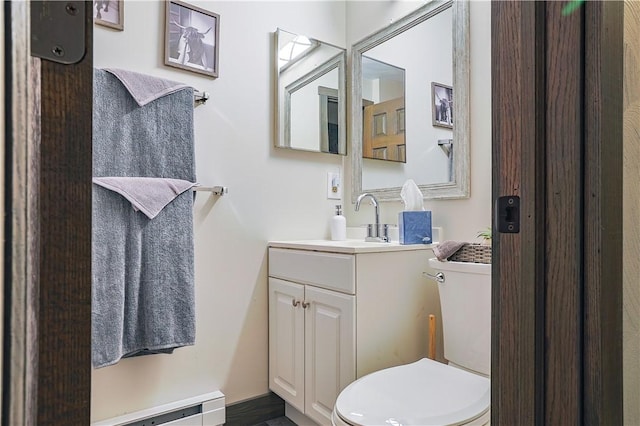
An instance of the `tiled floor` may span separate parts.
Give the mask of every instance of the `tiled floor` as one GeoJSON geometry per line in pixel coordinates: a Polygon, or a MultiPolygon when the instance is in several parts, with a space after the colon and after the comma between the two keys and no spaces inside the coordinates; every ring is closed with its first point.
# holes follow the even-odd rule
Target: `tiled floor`
{"type": "Polygon", "coordinates": [[[292,421],[286,417],[283,416],[278,418],[269,420],[265,422],[255,425],[253,426],[296,426],[296,424],[292,421]]]}

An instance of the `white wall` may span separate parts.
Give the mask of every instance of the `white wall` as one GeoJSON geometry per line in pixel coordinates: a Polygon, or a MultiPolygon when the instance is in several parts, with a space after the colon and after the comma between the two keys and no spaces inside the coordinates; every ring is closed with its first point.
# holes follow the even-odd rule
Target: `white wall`
{"type": "MultiPolygon", "coordinates": [[[[338,171],[345,177],[351,172],[342,166],[349,159],[335,155],[273,149],[273,33],[277,27],[296,33],[302,33],[339,46],[347,46],[418,6],[417,2],[381,2],[368,5],[376,10],[369,19],[354,19],[356,26],[346,31],[344,17],[354,11],[355,2],[190,1],[195,5],[220,14],[220,77],[216,80],[163,65],[163,27],[164,3],[126,0],[124,33],[96,26],[94,38],[94,63],[96,67],[118,67],[185,82],[211,93],[211,101],[195,110],[197,174],[202,185],[226,185],[230,193],[217,199],[199,193],[194,207],[196,258],[197,337],[195,346],[176,350],[173,355],[156,355],[123,360],[115,366],[94,370],[92,378],[92,421],[99,420],[218,389],[223,390],[229,404],[268,392],[267,273],[266,242],[273,239],[329,238],[328,222],[338,201],[326,199],[326,172],[338,171]]],[[[490,162],[490,4],[482,2],[471,2],[471,154],[472,196],[469,200],[426,202],[426,208],[433,210],[434,226],[444,226],[447,238],[473,240],[477,232],[490,224],[491,171],[490,162]]],[[[356,216],[351,203],[342,201],[350,226],[372,221],[373,213],[366,205],[356,216]]],[[[382,220],[396,224],[400,203],[382,203],[382,220]]],[[[351,199],[348,186],[343,198],[351,199]]]]}
{"type": "Polygon", "coordinates": [[[230,193],[218,199],[199,193],[195,205],[196,309],[197,333],[195,346],[176,350],[173,355],[155,355],[123,360],[115,366],[94,370],[92,378],[92,421],[98,420],[218,389],[226,394],[228,404],[268,392],[267,264],[266,242],[273,239],[329,238],[328,222],[338,202],[326,200],[326,172],[342,170],[343,156],[273,149],[273,33],[277,27],[311,36],[336,45],[344,45],[344,2],[287,2],[193,1],[189,3],[220,14],[220,77],[216,80],[163,65],[163,27],[164,3],[126,0],[124,33],[96,26],[94,38],[94,63],[96,67],[119,67],[184,82],[211,93],[211,101],[195,110],[197,175],[202,185],[227,185],[230,193]]]}
{"type": "MultiPolygon", "coordinates": [[[[475,242],[480,242],[476,237],[478,232],[491,225],[491,33],[491,5],[489,1],[470,1],[470,116],[471,195],[469,199],[445,201],[425,201],[425,209],[432,210],[433,226],[443,227],[445,239],[475,242]]],[[[347,31],[347,44],[350,46],[377,30],[420,6],[423,2],[404,1],[400,2],[366,2],[355,1],[347,3],[347,17],[349,24],[347,31]],[[349,19],[357,15],[360,19],[349,19]]],[[[349,226],[359,226],[373,221],[373,210],[367,203],[356,213],[351,205],[346,205],[344,210],[349,226]]],[[[397,213],[403,209],[402,202],[384,202],[381,206],[381,222],[397,224],[397,213]]],[[[351,189],[349,181],[344,190],[348,201],[351,189]]],[[[347,164],[346,176],[350,176],[350,158],[347,164]]],[[[417,54],[422,46],[413,46],[417,54]]]]}

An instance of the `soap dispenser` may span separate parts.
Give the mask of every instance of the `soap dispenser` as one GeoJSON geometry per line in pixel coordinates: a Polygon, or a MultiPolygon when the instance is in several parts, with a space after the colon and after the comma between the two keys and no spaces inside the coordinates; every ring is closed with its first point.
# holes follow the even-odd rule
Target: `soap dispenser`
{"type": "Polygon", "coordinates": [[[331,240],[338,241],[342,241],[346,240],[346,218],[342,214],[341,209],[341,205],[336,205],[336,215],[332,217],[330,222],[331,234],[331,240]]]}

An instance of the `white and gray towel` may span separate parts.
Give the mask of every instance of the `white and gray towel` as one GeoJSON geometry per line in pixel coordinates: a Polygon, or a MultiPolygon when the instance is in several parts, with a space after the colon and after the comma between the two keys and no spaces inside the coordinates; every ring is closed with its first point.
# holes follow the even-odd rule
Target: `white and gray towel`
{"type": "Polygon", "coordinates": [[[139,106],[143,106],[155,100],[183,89],[191,87],[183,83],[163,79],[127,70],[112,68],[104,68],[104,70],[110,73],[120,80],[139,106]]]}
{"type": "Polygon", "coordinates": [[[130,202],[135,211],[140,211],[146,215],[149,219],[154,219],[160,212],[167,205],[179,195],[197,185],[197,183],[190,182],[178,179],[139,177],[98,177],[93,179],[93,183],[120,194],[130,202]]]}

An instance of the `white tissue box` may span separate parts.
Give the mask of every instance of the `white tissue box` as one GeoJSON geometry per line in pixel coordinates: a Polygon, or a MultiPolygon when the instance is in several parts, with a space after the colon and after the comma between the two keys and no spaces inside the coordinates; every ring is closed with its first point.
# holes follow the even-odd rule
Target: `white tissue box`
{"type": "Polygon", "coordinates": [[[432,244],[432,228],[431,211],[403,211],[399,213],[398,221],[399,231],[399,244],[432,244]]]}

